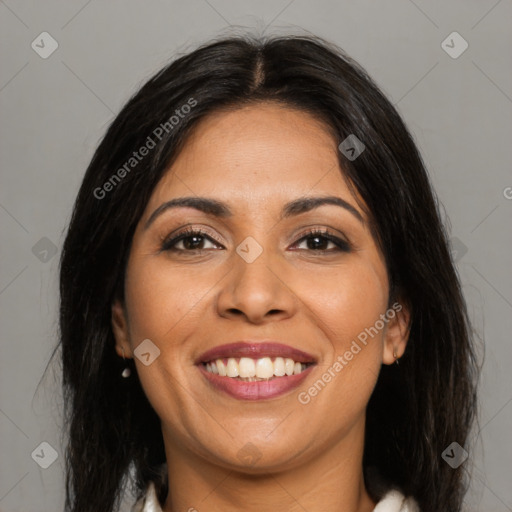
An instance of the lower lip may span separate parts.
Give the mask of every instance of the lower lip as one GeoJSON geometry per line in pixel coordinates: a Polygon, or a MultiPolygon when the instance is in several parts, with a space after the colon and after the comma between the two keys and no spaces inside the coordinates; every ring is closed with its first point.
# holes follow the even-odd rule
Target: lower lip
{"type": "Polygon", "coordinates": [[[237,399],[244,400],[260,400],[278,397],[298,387],[310,373],[314,365],[311,365],[299,374],[288,376],[278,377],[268,381],[258,381],[248,382],[221,376],[207,371],[202,364],[198,364],[198,368],[208,381],[214,387],[237,399]]]}

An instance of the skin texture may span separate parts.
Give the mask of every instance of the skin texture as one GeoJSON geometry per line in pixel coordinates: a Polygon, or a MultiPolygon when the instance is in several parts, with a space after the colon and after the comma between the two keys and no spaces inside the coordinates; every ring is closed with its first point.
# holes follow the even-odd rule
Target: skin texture
{"type": "Polygon", "coordinates": [[[262,103],[227,112],[218,112],[202,120],[170,169],[158,184],[137,227],[127,267],[124,304],[113,303],[112,322],[118,354],[129,358],[142,340],[149,338],[161,352],[149,367],[134,358],[142,387],[161,420],[169,472],[169,495],[163,509],[167,512],[190,509],[213,512],[277,510],[369,512],[376,506],[365,490],[362,469],[365,411],[382,364],[392,364],[406,349],[409,315],[405,305],[307,405],[299,402],[298,393],[308,390],[365,329],[373,325],[388,308],[389,283],[384,260],[371,234],[365,216],[344,180],[337,156],[337,144],[324,125],[307,113],[269,103],[262,103]],[[212,388],[193,363],[202,352],[220,344],[249,339],[273,339],[314,355],[318,363],[301,387],[276,398],[253,402],[238,400],[212,388]],[[225,202],[233,212],[232,218],[216,218],[189,207],[165,211],[144,230],[148,218],[163,202],[183,196],[204,196],[225,202]],[[366,223],[339,206],[327,205],[279,221],[282,205],[299,197],[337,195],[358,210],[366,223]],[[208,233],[196,246],[179,241],[175,251],[161,251],[162,240],[189,224],[208,233]],[[319,248],[304,238],[309,228],[327,229],[351,246],[350,252],[335,251],[336,245],[326,240],[319,248]],[[264,249],[256,260],[249,264],[236,253],[236,247],[249,235],[264,249]],[[251,442],[259,459],[252,466],[238,457],[238,451],[251,442]]]}

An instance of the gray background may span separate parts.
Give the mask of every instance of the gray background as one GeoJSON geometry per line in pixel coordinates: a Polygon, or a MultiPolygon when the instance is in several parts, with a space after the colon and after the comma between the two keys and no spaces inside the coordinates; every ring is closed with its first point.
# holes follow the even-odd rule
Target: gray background
{"type": "MultiPolygon", "coordinates": [[[[485,343],[485,361],[481,384],[480,439],[469,455],[475,467],[466,509],[493,512],[512,511],[511,461],[512,385],[510,334],[512,329],[511,226],[512,198],[511,152],[512,114],[511,34],[512,4],[510,0],[455,1],[397,0],[382,2],[280,0],[248,1],[207,0],[175,1],[28,1],[0,0],[1,69],[0,73],[1,165],[0,221],[1,231],[0,305],[1,309],[0,396],[0,508],[1,512],[63,510],[63,459],[59,428],[62,419],[58,364],[52,365],[38,388],[57,338],[57,271],[63,235],[83,173],[102,134],[122,105],[151,74],[176,54],[186,52],[211,37],[251,28],[255,33],[314,33],[336,42],[363,65],[399,109],[419,145],[449,222],[457,263],[474,326],[485,343]],[[60,456],[45,470],[30,456],[42,441],[50,444],[60,456]],[[458,58],[450,57],[440,44],[455,30],[470,44],[458,58]],[[45,60],[31,48],[32,40],[42,46],[40,34],[46,30],[60,46],[45,60]]],[[[460,40],[449,44],[460,50],[460,40]]]]}

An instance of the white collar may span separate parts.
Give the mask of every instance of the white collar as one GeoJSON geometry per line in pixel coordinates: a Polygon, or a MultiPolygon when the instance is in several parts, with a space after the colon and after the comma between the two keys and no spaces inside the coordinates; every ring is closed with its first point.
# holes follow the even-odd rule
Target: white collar
{"type": "MultiPolygon", "coordinates": [[[[385,495],[377,504],[373,512],[420,512],[417,504],[413,498],[405,498],[403,494],[397,490],[390,490],[385,495]]],[[[156,496],[156,490],[153,482],[150,482],[145,496],[142,497],[133,507],[131,512],[163,512],[156,496]]]]}
{"type": "Polygon", "coordinates": [[[407,498],[398,490],[394,489],[387,492],[383,498],[378,502],[373,512],[420,512],[416,501],[411,497],[407,498]]]}

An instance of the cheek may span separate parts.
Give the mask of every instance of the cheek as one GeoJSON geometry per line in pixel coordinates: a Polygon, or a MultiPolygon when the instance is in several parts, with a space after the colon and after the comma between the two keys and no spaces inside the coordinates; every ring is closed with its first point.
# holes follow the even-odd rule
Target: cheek
{"type": "Polygon", "coordinates": [[[130,330],[134,342],[138,339],[149,338],[168,346],[169,335],[174,339],[180,338],[170,333],[179,329],[181,323],[197,322],[199,315],[199,305],[205,294],[213,285],[215,281],[208,279],[208,274],[202,273],[200,277],[192,270],[184,267],[171,270],[162,262],[147,256],[134,259],[128,267],[128,278],[126,282],[126,297],[130,320],[130,330]]]}
{"type": "MultiPolygon", "coordinates": [[[[186,437],[186,427],[184,418],[180,419],[176,412],[181,410],[185,419],[191,406],[189,395],[183,392],[182,382],[186,383],[188,358],[188,340],[201,324],[200,300],[212,285],[204,274],[201,280],[192,275],[189,269],[170,269],[166,262],[149,255],[134,256],[129,262],[125,287],[126,306],[128,310],[130,341],[134,350],[144,340],[149,339],[159,350],[158,356],[147,366],[140,360],[136,359],[137,372],[143,389],[148,399],[160,418],[164,418],[166,424],[171,425],[174,432],[186,437]]],[[[194,411],[187,416],[196,417],[198,411],[194,411]]]]}
{"type": "Polygon", "coordinates": [[[364,260],[360,260],[323,276],[315,276],[314,287],[310,285],[307,304],[315,316],[318,325],[331,345],[331,352],[317,374],[317,378],[329,383],[317,385],[318,379],[305,393],[312,397],[312,407],[316,407],[318,411],[329,410],[332,418],[331,426],[335,429],[335,425],[353,424],[365,409],[374,387],[381,367],[383,330],[365,340],[361,334],[374,325],[386,309],[388,289],[387,278],[381,267],[364,260]]]}
{"type": "Polygon", "coordinates": [[[345,346],[367,328],[374,325],[380,314],[384,312],[387,305],[387,281],[378,267],[364,260],[360,260],[349,265],[332,269],[328,272],[317,273],[314,279],[302,282],[300,295],[314,314],[325,335],[330,339],[334,349],[338,353],[345,350],[345,346]]]}

